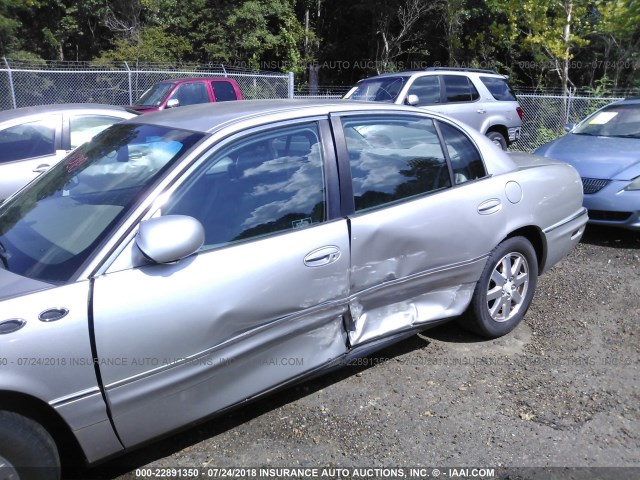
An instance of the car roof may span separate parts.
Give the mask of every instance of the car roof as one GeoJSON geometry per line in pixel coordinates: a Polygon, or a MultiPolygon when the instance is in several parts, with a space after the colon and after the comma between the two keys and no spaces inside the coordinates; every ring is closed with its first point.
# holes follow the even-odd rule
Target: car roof
{"type": "Polygon", "coordinates": [[[73,103],[71,104],[55,104],[32,106],[0,111],[0,122],[3,122],[30,116],[49,113],[69,112],[94,111],[101,111],[105,113],[110,112],[117,112],[120,114],[134,114],[128,111],[122,106],[118,106],[105,104],[85,103],[73,103]]]}
{"type": "Polygon", "coordinates": [[[375,102],[347,101],[341,99],[329,100],[305,99],[273,99],[269,100],[245,100],[230,102],[208,103],[186,106],[147,114],[127,121],[131,123],[142,123],[201,132],[213,133],[227,126],[245,121],[256,120],[260,123],[311,116],[325,116],[331,112],[368,111],[404,111],[410,113],[425,113],[417,111],[414,107],[375,102]]]}
{"type": "Polygon", "coordinates": [[[192,77],[182,78],[166,79],[157,83],[165,83],[176,84],[194,81],[212,80],[217,81],[229,81],[233,82],[234,80],[226,77],[216,76],[209,77],[192,77]]]}
{"type": "Polygon", "coordinates": [[[496,72],[487,70],[473,69],[436,68],[431,69],[417,70],[411,70],[396,72],[389,72],[359,80],[362,81],[379,78],[400,77],[410,77],[416,75],[451,75],[468,76],[473,74],[498,78],[507,79],[506,76],[496,72]]]}

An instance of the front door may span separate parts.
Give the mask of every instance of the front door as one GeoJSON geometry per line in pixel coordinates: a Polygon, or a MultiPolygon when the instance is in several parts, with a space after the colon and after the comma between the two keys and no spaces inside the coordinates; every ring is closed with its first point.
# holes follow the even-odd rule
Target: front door
{"type": "Polygon", "coordinates": [[[237,404],[286,381],[317,368],[346,352],[346,334],[342,326],[348,293],[349,243],[346,219],[331,219],[328,197],[327,165],[335,157],[323,147],[316,121],[253,133],[216,150],[179,185],[158,214],[180,214],[194,216],[203,224],[206,234],[205,244],[199,253],[173,264],[116,269],[94,280],[93,311],[96,343],[103,383],[116,429],[126,446],[133,445],[233,404],[237,404]]]}

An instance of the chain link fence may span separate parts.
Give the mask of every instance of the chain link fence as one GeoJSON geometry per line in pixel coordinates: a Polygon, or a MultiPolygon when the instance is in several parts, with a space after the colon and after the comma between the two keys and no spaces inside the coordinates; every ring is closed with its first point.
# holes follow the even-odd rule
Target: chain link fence
{"type": "Polygon", "coordinates": [[[622,99],[621,97],[606,97],[546,95],[538,94],[518,94],[517,98],[524,112],[521,138],[509,149],[520,151],[533,151],[538,147],[560,136],[565,133],[565,124],[570,123],[577,123],[591,113],[605,105],[614,101],[622,99]]]}
{"type": "MultiPolygon", "coordinates": [[[[116,62],[97,65],[89,62],[30,62],[3,59],[0,63],[0,110],[43,104],[70,103],[101,103],[117,105],[127,105],[132,103],[145,91],[159,81],[169,78],[180,78],[198,76],[223,76],[236,79],[246,99],[289,98],[341,98],[350,87],[321,86],[313,89],[303,86],[294,89],[294,78],[292,73],[256,72],[226,67],[222,65],[192,65],[142,64],[130,65],[126,62],[116,62]]],[[[521,93],[517,97],[524,112],[521,138],[510,149],[521,151],[532,151],[539,146],[563,134],[566,122],[575,123],[602,106],[621,98],[618,97],[602,97],[521,93]]]]}
{"type": "Polygon", "coordinates": [[[44,104],[73,103],[102,103],[116,105],[130,105],[145,91],[159,81],[169,78],[220,76],[232,78],[238,82],[245,98],[251,99],[274,98],[288,98],[293,96],[293,75],[270,72],[256,72],[225,67],[224,65],[189,65],[145,64],[130,65],[126,62],[116,62],[97,65],[86,62],[32,62],[8,60],[4,57],[0,63],[0,109],[9,109],[44,104]]]}

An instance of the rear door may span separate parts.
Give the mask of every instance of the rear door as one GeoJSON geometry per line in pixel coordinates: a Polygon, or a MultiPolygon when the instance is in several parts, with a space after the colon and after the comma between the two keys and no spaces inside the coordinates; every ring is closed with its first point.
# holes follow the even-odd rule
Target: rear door
{"type": "Polygon", "coordinates": [[[231,82],[224,80],[215,80],[211,82],[211,86],[214,94],[214,101],[218,102],[238,100],[239,98],[238,94],[234,86],[231,82]]]}
{"type": "Polygon", "coordinates": [[[342,172],[350,172],[352,191],[343,194],[352,196],[353,211],[350,215],[352,253],[351,258],[351,308],[352,322],[349,328],[350,344],[356,345],[410,329],[428,322],[457,315],[466,308],[489,251],[495,246],[494,232],[499,231],[500,209],[495,209],[495,215],[479,215],[478,208],[496,186],[488,179],[479,152],[471,140],[460,130],[450,125],[438,125],[428,117],[405,115],[393,116],[345,115],[334,121],[336,131],[342,130],[344,137],[337,140],[340,145],[344,141],[340,164],[342,172]],[[441,133],[444,138],[444,150],[441,143],[441,133]]]}
{"type": "Polygon", "coordinates": [[[173,264],[138,266],[128,265],[135,256],[135,246],[125,249],[108,273],[95,280],[93,312],[97,350],[107,397],[118,434],[128,447],[251,397],[315,369],[346,352],[347,341],[343,323],[348,292],[349,240],[347,221],[336,214],[337,182],[335,158],[326,122],[316,120],[255,131],[211,152],[170,195],[156,215],[189,215],[201,221],[206,233],[205,244],[198,254],[173,264]]]}
{"type": "Polygon", "coordinates": [[[442,75],[444,102],[439,111],[469,125],[478,130],[481,130],[483,124],[488,115],[486,108],[480,101],[480,94],[469,78],[464,75],[442,75]]]}

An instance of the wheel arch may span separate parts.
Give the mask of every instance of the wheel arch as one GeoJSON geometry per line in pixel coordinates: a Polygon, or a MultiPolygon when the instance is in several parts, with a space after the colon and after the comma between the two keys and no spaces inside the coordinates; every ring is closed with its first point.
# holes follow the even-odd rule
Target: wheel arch
{"type": "Polygon", "coordinates": [[[87,461],[82,449],[71,429],[61,416],[47,403],[33,396],[19,392],[11,391],[0,391],[0,410],[8,411],[28,418],[40,424],[49,434],[56,444],[63,467],[70,466],[86,465],[87,461]]]}
{"type": "Polygon", "coordinates": [[[546,248],[544,234],[538,227],[531,225],[521,227],[513,231],[506,236],[504,240],[514,237],[521,236],[527,239],[532,245],[536,254],[538,268],[538,272],[542,273],[546,260],[546,248]]]}
{"type": "Polygon", "coordinates": [[[505,139],[505,140],[508,146],[510,142],[509,140],[509,136],[507,127],[504,125],[498,124],[494,124],[496,125],[490,125],[487,129],[485,133],[485,135],[489,134],[491,132],[497,132],[501,134],[505,139]]]}

